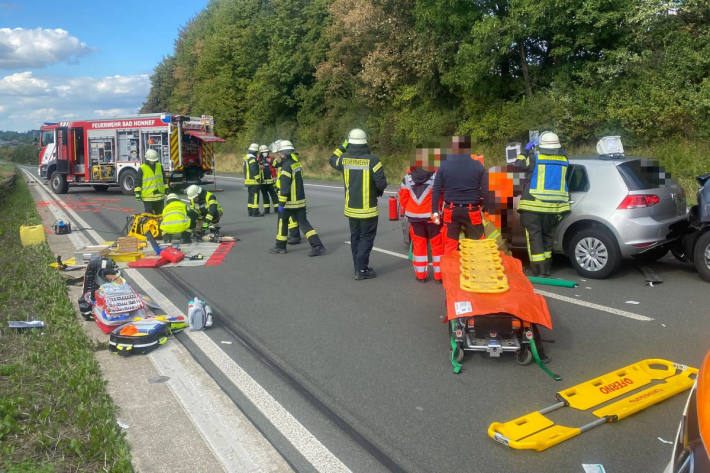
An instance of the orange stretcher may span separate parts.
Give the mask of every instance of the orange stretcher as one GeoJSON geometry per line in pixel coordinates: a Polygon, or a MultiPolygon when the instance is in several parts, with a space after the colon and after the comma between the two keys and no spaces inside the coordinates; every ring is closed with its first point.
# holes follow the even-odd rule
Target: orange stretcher
{"type": "Polygon", "coordinates": [[[523,273],[522,262],[499,251],[493,258],[485,240],[476,241],[461,239],[461,250],[444,255],[441,260],[442,281],[446,294],[446,311],[445,320],[449,331],[451,347],[451,362],[455,373],[459,373],[462,367],[460,363],[467,352],[486,352],[492,357],[499,357],[506,352],[515,354],[516,361],[522,365],[527,365],[535,359],[536,363],[555,380],[561,379],[542,364],[538,352],[541,342],[537,328],[538,324],[552,330],[550,315],[545,299],[534,292],[533,286],[523,273]],[[477,292],[475,279],[483,280],[501,272],[501,264],[507,290],[492,293],[485,284],[480,284],[477,292]],[[470,271],[467,277],[462,277],[463,271],[470,271]],[[476,264],[488,267],[477,270],[476,264]],[[486,261],[474,263],[476,257],[486,261]]]}

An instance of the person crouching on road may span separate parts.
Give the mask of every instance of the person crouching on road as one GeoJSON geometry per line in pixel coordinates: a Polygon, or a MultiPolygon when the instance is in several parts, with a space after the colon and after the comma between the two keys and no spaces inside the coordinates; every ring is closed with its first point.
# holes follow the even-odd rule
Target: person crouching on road
{"type": "Polygon", "coordinates": [[[377,198],[382,195],[387,185],[387,182],[382,164],[377,157],[371,155],[367,142],[367,135],[363,130],[355,128],[350,131],[347,139],[340,147],[335,150],[329,160],[329,164],[335,169],[343,173],[345,188],[345,202],[344,214],[349,220],[351,239],[351,246],[354,268],[354,276],[356,280],[368,279],[376,277],[376,273],[369,265],[369,258],[373,247],[378,225],[378,217],[377,198]]]}
{"type": "Polygon", "coordinates": [[[163,170],[159,160],[159,155],[156,150],[150,149],[145,152],[145,162],[139,167],[134,190],[136,200],[143,201],[144,207],[144,212],[156,215],[160,215],[163,210],[165,193],[166,187],[164,181],[163,170]]]}
{"type": "Polygon", "coordinates": [[[265,216],[259,211],[259,187],[261,183],[261,175],[257,159],[257,154],[260,146],[257,143],[250,144],[246,154],[243,158],[243,170],[245,182],[248,192],[248,216],[255,217],[261,217],[265,216]]]}
{"type": "Polygon", "coordinates": [[[527,155],[519,155],[514,166],[527,172],[529,177],[522,194],[518,207],[521,225],[525,228],[529,256],[533,275],[551,276],[551,261],[555,227],[566,213],[570,212],[569,196],[566,180],[567,158],[560,144],[559,137],[554,133],[547,131],[539,135],[539,140],[528,143],[526,147],[527,155]]]}
{"type": "Polygon", "coordinates": [[[282,254],[287,252],[286,246],[288,237],[288,222],[290,217],[296,222],[311,246],[310,256],[319,256],[325,253],[325,249],[316,231],[311,225],[306,216],[306,198],[301,165],[294,152],[294,148],[291,142],[287,140],[280,140],[278,146],[278,153],[281,158],[281,166],[279,174],[279,185],[278,228],[275,247],[269,250],[272,254],[282,254]]]}
{"type": "Polygon", "coordinates": [[[270,154],[267,145],[260,145],[257,160],[261,179],[259,187],[263,200],[264,214],[269,214],[272,209],[275,214],[278,204],[278,196],[274,188],[276,177],[276,171],[273,165],[274,158],[270,154]]]}
{"type": "Polygon", "coordinates": [[[436,168],[426,162],[426,150],[422,150],[422,157],[418,157],[415,164],[403,179],[399,192],[399,199],[402,212],[407,218],[410,224],[409,232],[412,244],[412,262],[416,280],[422,282],[427,281],[428,263],[428,244],[431,245],[432,262],[434,279],[438,281],[442,280],[440,261],[443,254],[443,244],[440,224],[436,224],[431,221],[432,195],[436,172],[436,168]]]}
{"type": "Polygon", "coordinates": [[[478,161],[470,158],[470,142],[468,138],[456,136],[453,141],[453,153],[442,157],[441,165],[436,175],[433,187],[432,202],[432,219],[438,224],[441,218],[439,213],[441,196],[443,195],[443,221],[445,228],[443,237],[444,243],[444,254],[448,254],[458,249],[459,236],[462,229],[468,239],[480,239],[484,234],[481,215],[481,203],[488,195],[488,174],[486,168],[478,161]]]}
{"type": "Polygon", "coordinates": [[[184,243],[191,243],[191,234],[190,229],[191,221],[188,215],[186,204],[180,200],[177,194],[171,193],[166,197],[166,204],[162,212],[162,217],[160,227],[165,242],[178,241],[184,243]]]}
{"type": "Polygon", "coordinates": [[[186,190],[187,197],[190,199],[190,207],[188,211],[188,215],[190,219],[190,228],[194,233],[202,235],[214,229],[223,214],[223,210],[216,197],[210,192],[197,185],[191,185],[186,190]],[[197,227],[198,221],[202,221],[202,227],[197,227]]]}

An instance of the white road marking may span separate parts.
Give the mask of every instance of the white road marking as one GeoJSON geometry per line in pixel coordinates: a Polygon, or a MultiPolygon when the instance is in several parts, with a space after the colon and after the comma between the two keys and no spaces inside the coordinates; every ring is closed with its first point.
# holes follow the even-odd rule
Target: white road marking
{"type": "MultiPolygon", "coordinates": [[[[345,188],[342,186],[336,186],[316,184],[308,183],[304,183],[305,186],[316,187],[335,189],[342,190],[345,188]]],[[[217,178],[224,179],[243,181],[245,178],[226,176],[217,176],[217,178]]],[[[399,192],[393,191],[384,191],[384,193],[396,195],[399,192]]]]}
{"type": "MultiPolygon", "coordinates": [[[[535,292],[546,297],[593,309],[624,317],[630,318],[636,320],[645,322],[654,320],[653,318],[646,316],[606,306],[585,301],[580,300],[535,288],[535,292]]],[[[408,256],[403,254],[375,247],[373,247],[373,251],[375,251],[403,259],[408,259],[408,256]]],[[[351,244],[348,240],[345,244],[351,244]]]]}
{"type": "MultiPolygon", "coordinates": [[[[350,469],[345,465],[256,381],[203,332],[194,332],[186,330],[186,334],[274,426],[313,466],[318,472],[351,473],[350,469]]],[[[173,391],[193,420],[198,419],[195,423],[227,472],[233,471],[233,463],[229,460],[244,453],[233,441],[234,435],[230,433],[218,412],[201,408],[199,413],[193,408],[195,401],[190,394],[189,389],[174,389],[173,391]],[[207,415],[218,417],[205,419],[199,417],[207,415]]],[[[122,270],[128,276],[157,304],[171,314],[186,316],[172,302],[135,269],[127,268],[122,270]]],[[[85,228],[90,226],[73,209],[65,208],[73,220],[85,228]]],[[[41,186],[39,190],[48,196],[55,195],[37,178],[28,171],[22,170],[41,186]]],[[[177,372],[164,366],[156,366],[159,372],[170,372],[170,376],[178,376],[177,372]]],[[[159,360],[167,359],[156,352],[149,357],[157,365],[159,360]]],[[[88,230],[97,243],[104,241],[100,235],[93,230],[88,230]]],[[[209,399],[202,398],[197,404],[210,405],[209,399]]],[[[58,208],[50,206],[50,210],[60,211],[58,208]]],[[[182,379],[181,383],[186,384],[188,379],[182,379]]]]}

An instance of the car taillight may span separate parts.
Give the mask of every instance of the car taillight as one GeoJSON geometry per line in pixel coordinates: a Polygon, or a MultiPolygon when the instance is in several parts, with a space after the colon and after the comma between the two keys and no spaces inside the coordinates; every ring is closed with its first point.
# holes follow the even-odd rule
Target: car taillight
{"type": "Polygon", "coordinates": [[[660,198],[654,194],[641,194],[639,195],[627,195],[622,201],[617,208],[620,209],[630,209],[643,208],[650,207],[660,202],[660,198]]]}

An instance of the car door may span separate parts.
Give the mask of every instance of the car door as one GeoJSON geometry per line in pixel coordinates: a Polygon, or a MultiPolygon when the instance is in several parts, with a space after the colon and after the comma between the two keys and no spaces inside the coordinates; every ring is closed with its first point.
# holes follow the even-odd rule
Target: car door
{"type": "Polygon", "coordinates": [[[567,171],[566,178],[568,189],[571,212],[565,216],[556,229],[554,247],[556,251],[562,251],[562,247],[563,237],[567,228],[575,221],[575,209],[582,206],[583,201],[587,197],[590,186],[588,173],[586,167],[581,163],[570,163],[567,171]]]}

